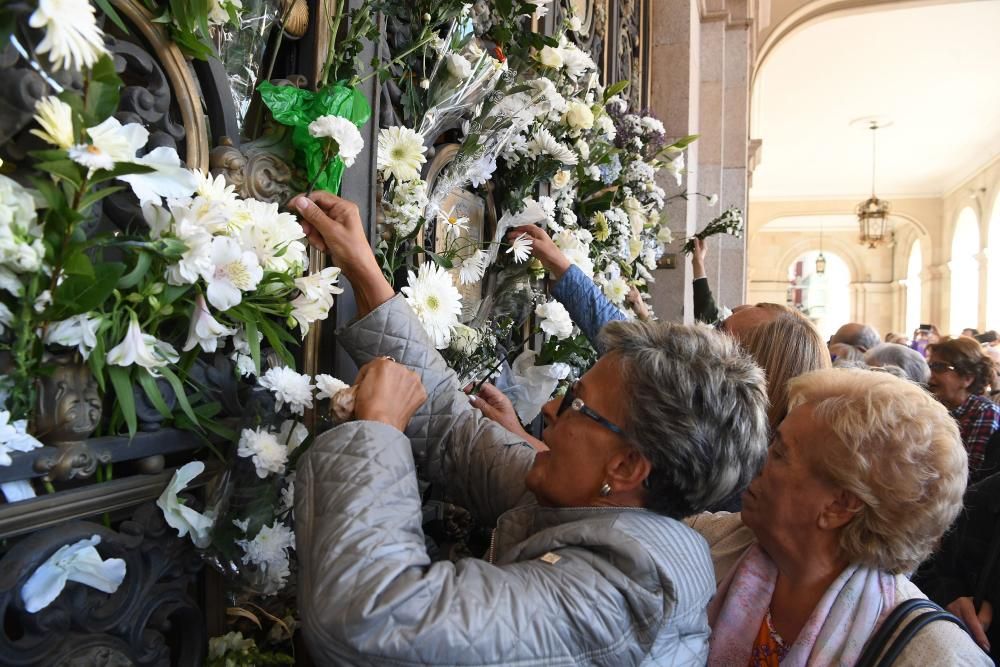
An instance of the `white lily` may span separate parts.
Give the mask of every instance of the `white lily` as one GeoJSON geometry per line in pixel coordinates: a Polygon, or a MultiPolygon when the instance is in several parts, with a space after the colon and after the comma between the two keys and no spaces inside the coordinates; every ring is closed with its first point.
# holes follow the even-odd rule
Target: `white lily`
{"type": "Polygon", "coordinates": [[[61,547],[36,569],[21,588],[21,597],[27,612],[35,613],[45,608],[59,596],[68,581],[74,581],[109,594],[116,592],[126,576],[126,562],[119,558],[102,559],[95,546],[102,541],[99,535],[94,536],[61,547]]]}
{"type": "Polygon", "coordinates": [[[255,289],[263,276],[263,271],[254,252],[243,249],[237,241],[229,237],[215,237],[212,242],[210,253],[212,269],[202,275],[208,285],[207,296],[209,303],[220,311],[225,311],[241,302],[243,292],[255,289]]]}
{"type": "Polygon", "coordinates": [[[133,365],[139,365],[156,375],[155,369],[178,362],[179,356],[173,346],[157,339],[153,336],[142,332],[136,316],[132,315],[128,329],[121,343],[108,352],[107,364],[127,367],[133,365]]]}
{"type": "Polygon", "coordinates": [[[198,186],[198,179],[187,169],[182,166],[176,149],[169,147],[157,147],[144,156],[127,160],[137,164],[153,167],[154,171],[142,174],[133,174],[122,176],[118,179],[129,184],[139,201],[140,205],[148,201],[159,203],[164,197],[170,199],[190,196],[198,186]]]}
{"type": "Polygon", "coordinates": [[[44,343],[60,345],[67,347],[76,347],[84,360],[88,359],[90,354],[97,345],[97,330],[101,323],[101,317],[91,317],[88,313],[73,316],[65,320],[51,323],[44,338],[44,343]]]}
{"type": "Polygon", "coordinates": [[[201,548],[208,546],[210,539],[210,533],[215,518],[198,512],[186,506],[177,496],[192,480],[203,472],[205,467],[204,463],[200,461],[194,461],[188,463],[176,470],[170,482],[156,502],[163,513],[166,523],[176,529],[180,538],[190,534],[192,541],[196,547],[201,548]]]}
{"type": "Polygon", "coordinates": [[[200,294],[196,297],[187,339],[182,349],[186,352],[192,349],[196,346],[200,346],[204,352],[215,352],[221,339],[235,334],[236,330],[220,323],[213,317],[206,303],[203,295],[200,294]]]}
{"type": "Polygon", "coordinates": [[[12,466],[11,452],[28,452],[44,445],[27,432],[27,420],[18,420],[10,423],[10,413],[6,411],[0,411],[0,466],[12,466]]]}

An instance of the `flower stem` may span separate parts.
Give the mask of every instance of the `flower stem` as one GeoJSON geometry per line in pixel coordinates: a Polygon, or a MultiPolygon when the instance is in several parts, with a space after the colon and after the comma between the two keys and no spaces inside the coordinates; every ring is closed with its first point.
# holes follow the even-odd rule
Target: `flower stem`
{"type": "Polygon", "coordinates": [[[335,156],[331,154],[331,142],[327,141],[324,150],[324,160],[320,168],[314,177],[310,181],[307,187],[305,197],[311,195],[315,188],[316,183],[320,177],[326,170],[335,156]]]}

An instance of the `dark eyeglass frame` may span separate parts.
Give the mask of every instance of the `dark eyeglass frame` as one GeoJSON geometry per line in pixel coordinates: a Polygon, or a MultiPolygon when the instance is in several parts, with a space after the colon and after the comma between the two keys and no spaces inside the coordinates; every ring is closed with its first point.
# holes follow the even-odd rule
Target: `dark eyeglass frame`
{"type": "Polygon", "coordinates": [[[928,362],[928,368],[933,372],[957,371],[956,367],[952,365],[945,362],[936,361],[932,362],[928,362]]]}
{"type": "Polygon", "coordinates": [[[561,416],[567,409],[571,409],[582,414],[596,422],[614,433],[625,437],[625,433],[623,429],[607,419],[586,405],[583,400],[576,396],[576,389],[579,383],[579,379],[569,386],[556,413],[557,417],[561,416]]]}

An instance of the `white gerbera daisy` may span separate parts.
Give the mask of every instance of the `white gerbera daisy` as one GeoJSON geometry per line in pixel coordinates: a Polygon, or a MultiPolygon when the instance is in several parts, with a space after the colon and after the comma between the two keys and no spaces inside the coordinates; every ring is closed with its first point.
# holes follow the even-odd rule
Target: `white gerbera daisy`
{"type": "Polygon", "coordinates": [[[430,262],[423,262],[416,275],[411,270],[408,274],[408,285],[401,290],[407,302],[421,322],[437,349],[443,349],[449,346],[452,330],[457,323],[461,310],[461,295],[453,283],[452,277],[447,270],[430,262]]]}
{"type": "Polygon", "coordinates": [[[331,115],[326,115],[318,118],[308,126],[310,135],[317,138],[329,138],[335,141],[339,149],[338,155],[343,161],[346,167],[351,167],[364,146],[363,138],[355,125],[347,119],[331,115]]]}
{"type": "Polygon", "coordinates": [[[30,133],[59,148],[68,150],[74,143],[73,120],[71,107],[57,97],[49,96],[39,100],[36,104],[34,118],[42,129],[32,129],[30,133]]]}
{"type": "Polygon", "coordinates": [[[485,272],[488,260],[488,254],[478,248],[475,253],[461,261],[459,269],[459,281],[463,285],[474,283],[482,278],[485,272]]]}
{"type": "Polygon", "coordinates": [[[386,178],[391,175],[400,181],[414,180],[420,177],[420,166],[426,162],[424,141],[424,137],[419,133],[409,128],[395,126],[380,130],[378,139],[377,160],[377,166],[386,178]]]}
{"type": "Polygon", "coordinates": [[[449,237],[457,237],[461,231],[465,229],[469,221],[469,217],[460,216],[456,214],[453,207],[450,211],[439,210],[437,214],[437,222],[449,237]]]}
{"type": "Polygon", "coordinates": [[[506,252],[513,255],[516,263],[522,263],[526,261],[530,258],[532,245],[533,241],[526,233],[522,233],[512,241],[506,252]]]}
{"type": "Polygon", "coordinates": [[[566,165],[575,165],[578,161],[578,157],[573,150],[562,144],[544,127],[540,127],[529,144],[529,148],[534,155],[549,155],[554,159],[566,165]]]}
{"type": "Polygon", "coordinates": [[[605,295],[614,305],[623,305],[630,290],[628,283],[623,277],[618,276],[609,280],[604,284],[603,289],[605,295]]]}
{"type": "Polygon", "coordinates": [[[97,25],[95,18],[95,11],[88,0],[39,0],[38,7],[29,18],[29,25],[33,28],[45,29],[45,36],[35,50],[39,54],[48,52],[54,71],[64,69],[81,70],[85,67],[91,67],[103,55],[107,53],[104,44],[104,34],[97,25]]]}

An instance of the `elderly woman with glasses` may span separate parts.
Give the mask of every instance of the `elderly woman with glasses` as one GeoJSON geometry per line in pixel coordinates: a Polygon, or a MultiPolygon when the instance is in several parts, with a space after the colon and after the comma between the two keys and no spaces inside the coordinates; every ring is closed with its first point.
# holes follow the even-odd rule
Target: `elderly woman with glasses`
{"type": "Polygon", "coordinates": [[[956,421],[969,458],[969,474],[971,483],[979,482],[987,452],[987,446],[993,433],[1000,427],[1000,408],[982,394],[991,384],[994,374],[992,359],[983,352],[981,344],[971,338],[956,338],[928,346],[928,365],[930,372],[928,388],[948,409],[956,421]]]}
{"type": "MultiPolygon", "coordinates": [[[[720,587],[708,611],[712,630],[709,666],[725,667],[855,665],[872,635],[896,606],[908,599],[925,597],[905,576],[928,557],[960,510],[966,483],[966,455],[953,422],[940,404],[914,383],[883,373],[853,369],[832,369],[810,373],[793,380],[789,389],[790,410],[771,443],[766,464],[744,494],[742,514],[707,514],[688,520],[710,542],[720,587]]],[[[992,664],[963,630],[949,622],[935,622],[918,631],[893,664],[899,667],[933,665],[987,665],[992,664]]]]}
{"type": "Polygon", "coordinates": [[[606,354],[564,397],[545,406],[547,452],[536,451],[473,409],[406,302],[392,292],[373,256],[355,205],[323,192],[294,200],[311,244],[329,251],[355,290],[361,316],[337,338],[362,366],[357,380],[355,420],[320,435],[299,464],[295,500],[300,610],[306,642],[318,664],[579,665],[702,665],[708,653],[706,607],[715,585],[705,541],[677,519],[702,510],[746,483],[763,460],[766,440],[765,398],[762,373],[733,343],[706,330],[638,322],[613,324],[604,334],[606,354]],[[445,485],[451,498],[495,528],[487,558],[430,563],[422,531],[418,470],[423,480],[445,485]]]}

